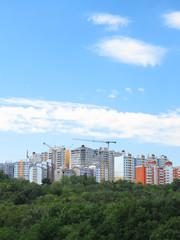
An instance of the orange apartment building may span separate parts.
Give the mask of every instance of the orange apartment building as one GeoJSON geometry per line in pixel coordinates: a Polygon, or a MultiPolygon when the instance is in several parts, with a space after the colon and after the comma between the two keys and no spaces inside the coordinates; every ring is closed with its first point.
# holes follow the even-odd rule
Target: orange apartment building
{"type": "Polygon", "coordinates": [[[162,185],[172,183],[175,178],[179,178],[180,180],[180,167],[173,168],[175,167],[172,166],[172,162],[168,161],[169,162],[165,162],[165,166],[163,167],[161,167],[157,166],[157,162],[155,161],[150,161],[145,164],[147,165],[137,166],[136,169],[136,183],[141,182],[143,185],[148,184],[155,185],[153,184],[162,185]]]}

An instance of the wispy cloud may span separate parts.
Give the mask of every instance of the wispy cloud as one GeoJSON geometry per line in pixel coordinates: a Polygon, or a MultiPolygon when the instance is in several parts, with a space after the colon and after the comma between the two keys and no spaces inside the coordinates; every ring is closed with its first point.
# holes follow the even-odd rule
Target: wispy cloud
{"type": "Polygon", "coordinates": [[[129,93],[132,93],[132,89],[130,88],[125,88],[125,91],[129,93]]]}
{"type": "Polygon", "coordinates": [[[12,98],[14,99],[0,99],[0,131],[13,131],[19,133],[26,133],[59,132],[68,133],[105,138],[118,138],[122,139],[127,138],[131,138],[143,142],[151,142],[165,144],[167,145],[180,146],[180,108],[173,112],[168,112],[164,114],[155,115],[151,114],[127,112],[119,112],[115,110],[97,106],[81,104],[54,102],[35,100],[12,98]]]}
{"type": "Polygon", "coordinates": [[[117,90],[113,90],[109,95],[108,97],[111,98],[116,98],[117,96],[118,94],[119,96],[119,92],[117,90]]]}
{"type": "Polygon", "coordinates": [[[107,91],[104,89],[97,89],[96,92],[98,93],[102,93],[103,91],[103,93],[107,91]]]}
{"type": "Polygon", "coordinates": [[[145,91],[144,88],[138,88],[138,91],[143,92],[145,91]]]}
{"type": "Polygon", "coordinates": [[[126,101],[129,99],[127,97],[123,97],[123,100],[126,101]]]}
{"type": "Polygon", "coordinates": [[[180,29],[180,11],[175,11],[173,12],[172,12],[168,14],[164,14],[163,17],[164,18],[165,24],[166,25],[170,28],[180,29]]]}
{"type": "Polygon", "coordinates": [[[155,46],[138,40],[121,36],[117,37],[111,38],[108,38],[103,40],[93,46],[93,50],[94,48],[100,56],[104,56],[109,57],[114,60],[118,62],[137,65],[141,65],[145,67],[149,65],[154,66],[161,63],[162,58],[167,50],[164,48],[160,46],[155,46]]]}
{"type": "Polygon", "coordinates": [[[113,15],[106,13],[93,13],[88,19],[88,21],[92,21],[94,24],[99,25],[107,25],[106,30],[115,31],[119,29],[119,27],[125,27],[129,24],[130,20],[126,17],[122,17],[118,15],[113,15]]]}

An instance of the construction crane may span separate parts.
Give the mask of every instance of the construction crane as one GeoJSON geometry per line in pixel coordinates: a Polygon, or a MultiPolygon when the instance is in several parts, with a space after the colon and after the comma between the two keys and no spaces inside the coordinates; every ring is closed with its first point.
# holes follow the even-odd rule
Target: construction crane
{"type": "Polygon", "coordinates": [[[68,151],[69,151],[74,144],[71,144],[68,149],[68,151]]]}
{"type": "Polygon", "coordinates": [[[109,144],[112,143],[116,144],[116,141],[105,141],[95,140],[81,139],[72,139],[75,140],[84,141],[97,142],[102,143],[106,143],[109,150],[109,144]]]}
{"type": "Polygon", "coordinates": [[[56,149],[55,149],[46,143],[44,141],[43,144],[47,146],[48,147],[50,147],[48,148],[52,150],[52,161],[55,166],[56,160],[56,149]],[[54,155],[54,156],[53,157],[53,155],[54,155]]]}
{"type": "Polygon", "coordinates": [[[53,148],[46,143],[44,141],[43,144],[50,148],[51,149],[53,148]]]}

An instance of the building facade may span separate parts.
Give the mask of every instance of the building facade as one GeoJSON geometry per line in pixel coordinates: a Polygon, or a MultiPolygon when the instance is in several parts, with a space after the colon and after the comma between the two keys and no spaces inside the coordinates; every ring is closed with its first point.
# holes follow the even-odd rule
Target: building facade
{"type": "Polygon", "coordinates": [[[58,147],[54,147],[50,148],[49,153],[49,159],[53,160],[52,161],[53,167],[54,165],[54,170],[62,167],[65,167],[65,160],[66,148],[63,146],[56,146],[58,147]]]}
{"type": "Polygon", "coordinates": [[[135,160],[132,154],[128,153],[122,152],[120,156],[115,156],[114,161],[114,181],[116,181],[120,179],[129,181],[130,182],[134,182],[135,180],[135,160]]]}
{"type": "Polygon", "coordinates": [[[108,181],[108,166],[103,164],[97,164],[96,167],[96,181],[100,183],[100,182],[104,181],[108,181]]]}
{"type": "Polygon", "coordinates": [[[38,163],[34,165],[30,166],[29,171],[29,181],[32,182],[39,184],[42,184],[42,180],[48,177],[48,172],[47,167],[48,167],[46,162],[41,162],[39,163],[38,163]]]}
{"type": "Polygon", "coordinates": [[[150,162],[146,162],[146,165],[138,166],[136,168],[136,183],[140,182],[144,185],[146,184],[157,185],[161,185],[168,184],[172,183],[175,178],[180,178],[178,174],[177,173],[177,169],[179,168],[175,168],[172,166],[172,162],[168,161],[165,161],[164,166],[164,167],[159,167],[156,161],[148,161],[150,162]]]}
{"type": "Polygon", "coordinates": [[[14,178],[14,164],[12,163],[5,162],[7,163],[0,163],[0,169],[2,169],[6,175],[7,174],[10,178],[14,178]]]}
{"type": "Polygon", "coordinates": [[[31,164],[30,162],[24,160],[20,160],[22,161],[16,162],[14,164],[14,178],[18,179],[22,179],[29,180],[29,168],[31,164]]]}
{"type": "Polygon", "coordinates": [[[97,155],[95,150],[87,147],[84,146],[86,145],[82,145],[81,147],[74,149],[70,151],[70,166],[71,170],[72,168],[77,166],[80,167],[88,167],[94,163],[96,161],[97,157],[96,155],[97,155]]]}

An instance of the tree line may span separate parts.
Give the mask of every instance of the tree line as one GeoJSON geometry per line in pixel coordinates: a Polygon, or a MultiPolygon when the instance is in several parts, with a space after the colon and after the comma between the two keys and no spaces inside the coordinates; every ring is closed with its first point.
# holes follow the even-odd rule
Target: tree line
{"type": "Polygon", "coordinates": [[[93,177],[87,178],[87,175],[66,177],[65,175],[59,182],[50,183],[46,178],[41,185],[24,180],[11,179],[0,170],[0,240],[59,240],[63,239],[68,240],[159,240],[176,240],[180,239],[180,180],[176,178],[172,184],[164,185],[147,185],[137,184],[121,180],[115,182],[105,181],[101,183],[97,183],[93,177]]]}

